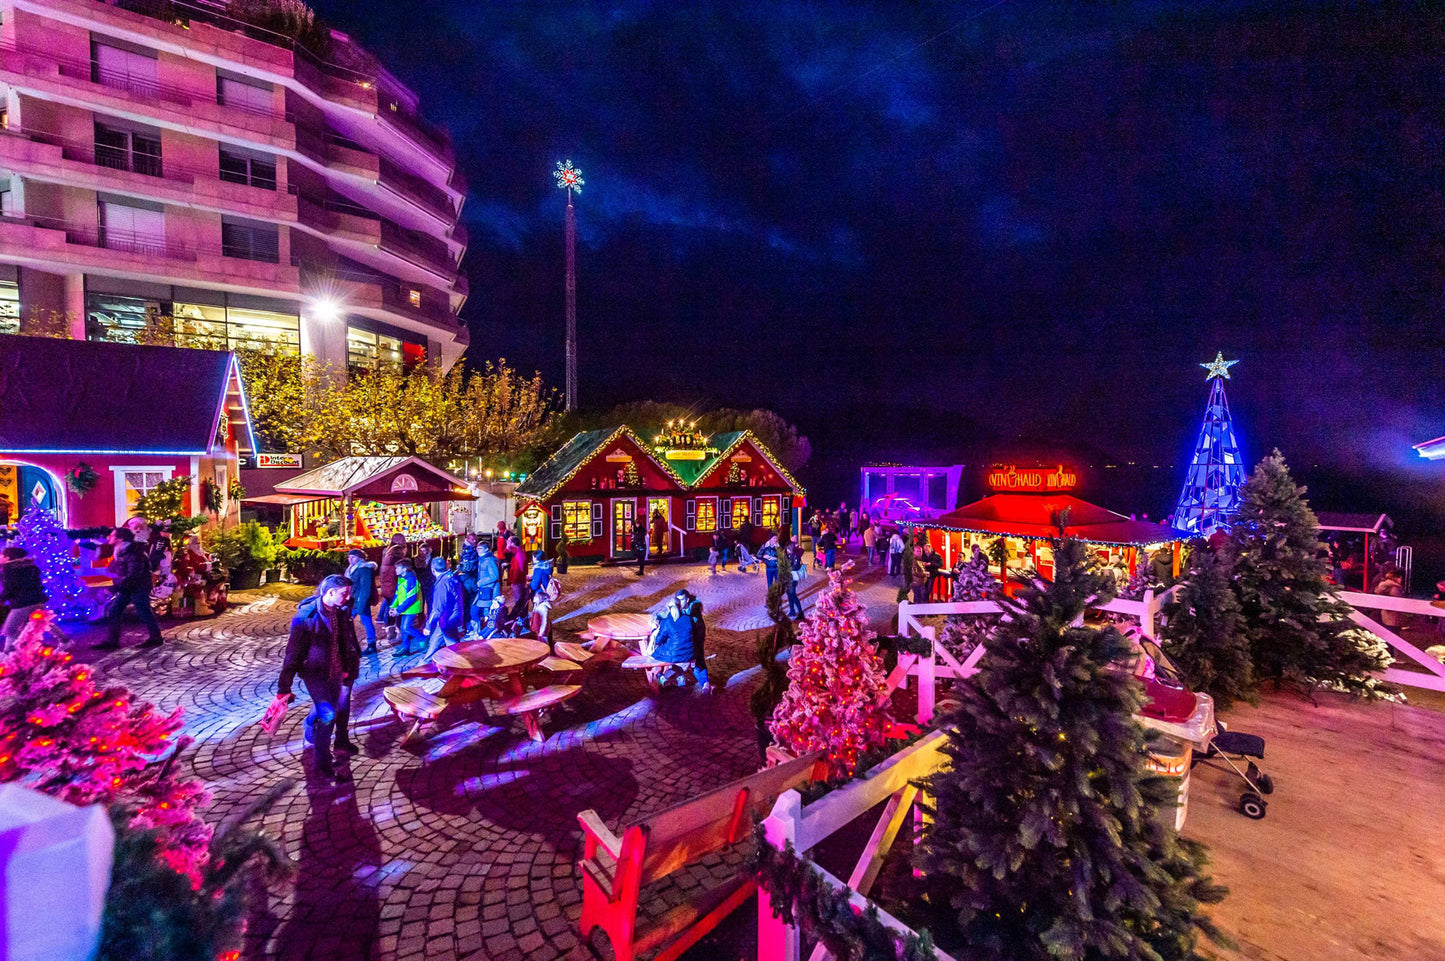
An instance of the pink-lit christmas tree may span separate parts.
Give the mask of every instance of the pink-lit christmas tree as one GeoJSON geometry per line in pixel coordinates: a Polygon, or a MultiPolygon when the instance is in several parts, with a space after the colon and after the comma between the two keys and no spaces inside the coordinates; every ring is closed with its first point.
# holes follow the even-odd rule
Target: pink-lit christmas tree
{"type": "Polygon", "coordinates": [[[173,737],[181,728],[181,709],[162,716],[149,703],[136,703],[126,687],[101,685],[91,667],[75,662],[54,625],[54,615],[45,609],[34,614],[10,650],[0,654],[0,782],[17,782],[77,805],[99,803],[133,810],[132,828],[157,830],[162,860],[199,887],[213,830],[198,818],[195,810],[209,799],[200,782],[178,777],[172,765],[161,761],[186,743],[173,737]]]}
{"type": "Polygon", "coordinates": [[[875,633],[867,628],[866,612],[841,572],[832,572],[829,587],[799,631],[801,642],[790,662],[788,673],[789,686],[772,717],[770,729],[777,743],[797,756],[819,750],[826,751],[830,777],[854,774],[860,755],[883,744],[890,721],[886,676],[882,660],[871,643],[875,633]]]}

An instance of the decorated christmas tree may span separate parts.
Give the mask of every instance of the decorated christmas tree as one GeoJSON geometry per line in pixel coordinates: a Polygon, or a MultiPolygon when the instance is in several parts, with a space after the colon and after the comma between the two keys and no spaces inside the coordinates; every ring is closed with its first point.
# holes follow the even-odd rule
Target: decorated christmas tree
{"type": "MultiPolygon", "coordinates": [[[[960,662],[991,634],[999,615],[969,615],[955,614],[947,616],[940,637],[940,643],[960,662]]],[[[968,602],[994,600],[1000,592],[1001,584],[991,572],[988,559],[979,551],[960,567],[955,582],[953,601],[968,602]]]]}
{"type": "Polygon", "coordinates": [[[1212,695],[1217,708],[1225,708],[1237,700],[1255,701],[1255,685],[1249,643],[1244,631],[1244,620],[1232,586],[1234,568],[1232,552],[1226,547],[1216,551],[1199,542],[1191,553],[1189,567],[1174,600],[1165,607],[1161,637],[1163,650],[1176,665],[1190,689],[1212,695]]]}
{"type": "Polygon", "coordinates": [[[830,585],[799,629],[800,641],[788,667],[789,686],[773,714],[770,729],[777,743],[798,756],[817,750],[825,750],[830,777],[852,775],[861,754],[882,745],[890,722],[888,693],[882,659],[870,642],[875,634],[867,628],[866,611],[839,570],[830,574],[830,585]]]}
{"type": "Polygon", "coordinates": [[[991,639],[977,675],[962,686],[960,708],[945,721],[947,766],[924,780],[930,818],[918,857],[929,901],[963,942],[957,957],[1042,961],[1104,958],[1134,961],[1195,958],[1200,933],[1215,935],[1201,905],[1217,901],[1224,893],[1202,874],[1206,860],[1203,846],[1177,837],[1166,814],[1178,785],[1145,769],[1145,734],[1133,716],[1144,699],[1141,685],[1117,664],[1130,654],[1129,644],[1116,629],[1081,626],[1084,609],[1113,595],[1113,579],[1090,569],[1084,544],[1071,539],[1056,542],[1054,581],[1033,580],[1012,599],[1001,600],[1008,614],[991,639]]]}
{"type": "Polygon", "coordinates": [[[1201,365],[1209,371],[1207,379],[1212,385],[1200,432],[1173,517],[1173,527],[1187,536],[1206,537],[1221,528],[1227,528],[1238,507],[1239,488],[1244,482],[1245,472],[1233,426],[1223,382],[1229,378],[1229,368],[1239,361],[1224,361],[1220,351],[1215,360],[1201,365]]]}
{"type": "Polygon", "coordinates": [[[43,609],[33,616],[9,651],[0,654],[0,782],[17,782],[76,805],[116,805],[133,812],[130,823],[136,828],[156,831],[162,857],[171,868],[198,884],[212,832],[194,813],[209,798],[198,781],[180,778],[167,760],[185,745],[174,737],[181,728],[181,709],[162,716],[149,704],[136,702],[125,687],[102,686],[91,667],[75,662],[55,628],[53,615],[43,609]]]}
{"type": "Polygon", "coordinates": [[[1235,561],[1233,584],[1240,606],[1257,679],[1307,689],[1319,686],[1369,696],[1385,693],[1385,689],[1373,675],[1386,669],[1392,660],[1382,642],[1350,621],[1350,610],[1328,580],[1328,563],[1320,548],[1318,520],[1304,499],[1305,489],[1294,483],[1282,455],[1277,450],[1260,462],[1240,492],[1240,507],[1230,535],[1235,561]]]}
{"type": "Polygon", "coordinates": [[[48,597],[47,608],[61,620],[87,619],[91,613],[91,606],[86,600],[86,588],[76,571],[72,556],[72,542],[51,511],[33,505],[17,523],[18,544],[31,554],[40,570],[43,585],[48,597]]]}

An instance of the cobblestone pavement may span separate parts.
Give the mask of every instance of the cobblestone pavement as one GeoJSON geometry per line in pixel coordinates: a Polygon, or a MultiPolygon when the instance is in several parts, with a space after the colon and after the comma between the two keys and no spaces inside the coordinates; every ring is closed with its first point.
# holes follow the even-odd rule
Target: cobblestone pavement
{"type": "MultiPolygon", "coordinates": [[[[445,729],[417,745],[402,745],[402,728],[390,719],[354,733],[362,752],[349,762],[355,783],[337,786],[314,776],[302,759],[301,722],[306,711],[294,707],[274,739],[255,725],[273,695],[294,599],[243,594],[223,616],[168,627],[162,649],[87,652],[100,635],[89,631],[76,636],[77,654],[161,707],[184,706],[187,732],[196,739],[190,763],[216,796],[206,816],[217,823],[289,777],[299,786],[265,817],[263,826],[297,861],[296,877],[257,901],[248,925],[247,957],[294,959],[550,959],[580,955],[577,925],[582,890],[574,867],[581,845],[575,814],[592,807],[613,827],[756,770],[760,756],[746,699],[756,681],[755,632],[767,625],[762,574],[709,574],[704,566],[666,565],[639,577],[629,568],[572,568],[559,609],[557,640],[584,629],[586,617],[609,611],[647,611],[687,585],[705,604],[716,695],[675,688],[650,696],[638,672],[609,668],[589,673],[582,694],[560,706],[545,725],[546,742],[532,743],[513,718],[492,719],[478,706],[444,714],[445,729]]],[[[352,712],[356,721],[387,715],[381,690],[421,657],[400,658],[384,643],[380,654],[365,656],[352,712]]],[[[895,613],[892,584],[875,567],[858,572],[856,585],[874,617],[884,622],[895,613]]],[[[726,864],[716,858],[677,879],[651,906],[661,912],[726,864]]],[[[803,593],[808,608],[826,580],[814,574],[803,593]]]]}

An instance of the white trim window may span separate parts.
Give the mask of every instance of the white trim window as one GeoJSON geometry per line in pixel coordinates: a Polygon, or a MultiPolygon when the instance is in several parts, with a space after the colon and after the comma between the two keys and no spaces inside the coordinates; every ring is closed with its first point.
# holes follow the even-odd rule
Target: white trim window
{"type": "Polygon", "coordinates": [[[162,482],[172,478],[175,468],[171,466],[122,466],[110,468],[113,476],[116,525],[120,526],[135,513],[135,505],[139,498],[162,482]]]}

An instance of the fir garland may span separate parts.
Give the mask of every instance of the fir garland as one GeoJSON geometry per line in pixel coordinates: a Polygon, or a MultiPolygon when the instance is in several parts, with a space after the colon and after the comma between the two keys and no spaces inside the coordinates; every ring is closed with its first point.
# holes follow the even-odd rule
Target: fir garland
{"type": "Polygon", "coordinates": [[[781,852],[770,845],[760,824],[755,830],[755,853],[750,867],[757,873],[761,887],[768,893],[774,915],[797,925],[805,935],[822,942],[838,961],[869,961],[876,958],[896,958],[900,961],[936,961],[932,938],[927,928],[919,935],[901,936],[879,920],[877,906],[872,904],[860,914],[849,901],[851,892],[847,887],[836,888],[825,882],[809,860],[798,856],[789,841],[781,852]]]}

